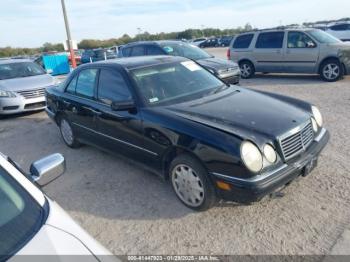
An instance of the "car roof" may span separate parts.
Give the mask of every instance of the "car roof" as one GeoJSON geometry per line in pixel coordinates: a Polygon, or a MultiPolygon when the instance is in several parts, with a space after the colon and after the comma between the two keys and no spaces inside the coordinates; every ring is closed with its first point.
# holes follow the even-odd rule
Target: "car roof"
{"type": "Polygon", "coordinates": [[[316,30],[320,30],[316,28],[306,27],[295,27],[287,28],[289,27],[283,28],[284,27],[278,28],[278,27],[276,28],[262,29],[249,31],[242,33],[238,34],[237,36],[241,35],[250,34],[260,33],[267,32],[285,31],[304,31],[316,30]]]}
{"type": "Polygon", "coordinates": [[[174,43],[187,43],[180,40],[156,40],[154,41],[140,41],[129,43],[123,46],[123,48],[124,48],[140,45],[150,45],[154,44],[169,43],[169,44],[174,43]]]}
{"type": "Polygon", "coordinates": [[[0,59],[0,64],[7,64],[18,63],[29,62],[33,62],[29,59],[0,59]]]}
{"type": "Polygon", "coordinates": [[[165,56],[140,56],[136,57],[120,58],[112,59],[93,63],[92,65],[101,64],[112,64],[119,65],[129,70],[130,70],[143,67],[153,66],[166,63],[180,62],[187,61],[189,60],[183,57],[169,56],[163,55],[165,56]]]}

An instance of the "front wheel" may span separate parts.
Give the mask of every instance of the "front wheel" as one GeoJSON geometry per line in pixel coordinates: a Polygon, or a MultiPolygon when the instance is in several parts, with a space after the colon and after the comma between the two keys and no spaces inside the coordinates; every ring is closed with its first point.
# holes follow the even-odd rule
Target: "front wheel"
{"type": "Polygon", "coordinates": [[[255,72],[255,71],[254,67],[252,63],[248,61],[244,61],[239,64],[241,73],[241,77],[244,79],[248,79],[254,76],[255,72]]]}
{"type": "Polygon", "coordinates": [[[321,78],[325,81],[330,82],[334,82],[339,80],[343,76],[343,72],[342,67],[339,61],[335,59],[331,59],[322,63],[321,67],[320,68],[320,72],[321,78]]]}
{"type": "Polygon", "coordinates": [[[72,148],[76,148],[80,146],[80,144],[75,135],[71,125],[69,121],[64,117],[63,116],[60,120],[59,124],[60,130],[61,135],[66,145],[72,148]]]}
{"type": "Polygon", "coordinates": [[[198,161],[189,155],[184,154],[175,158],[172,162],[169,169],[172,186],[175,193],[182,203],[188,207],[197,211],[202,211],[206,210],[210,208],[215,204],[216,200],[215,190],[208,177],[207,171],[205,169],[198,161]]]}

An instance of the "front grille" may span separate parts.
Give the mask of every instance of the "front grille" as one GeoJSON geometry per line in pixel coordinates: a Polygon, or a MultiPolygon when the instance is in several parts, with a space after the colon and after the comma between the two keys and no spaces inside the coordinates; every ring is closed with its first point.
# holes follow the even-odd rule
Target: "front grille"
{"type": "Polygon", "coordinates": [[[39,102],[37,103],[26,104],[24,107],[24,109],[28,110],[26,109],[33,109],[42,108],[46,106],[46,102],[39,102]]]}
{"type": "Polygon", "coordinates": [[[291,133],[292,134],[289,133],[282,138],[280,140],[280,144],[283,155],[285,160],[287,160],[293,157],[306,150],[313,140],[314,134],[311,122],[308,122],[308,123],[301,126],[291,133]]]}
{"type": "Polygon", "coordinates": [[[45,88],[41,88],[39,89],[31,90],[17,91],[17,93],[21,95],[27,99],[35,98],[40,97],[41,97],[45,96],[45,88]]]}

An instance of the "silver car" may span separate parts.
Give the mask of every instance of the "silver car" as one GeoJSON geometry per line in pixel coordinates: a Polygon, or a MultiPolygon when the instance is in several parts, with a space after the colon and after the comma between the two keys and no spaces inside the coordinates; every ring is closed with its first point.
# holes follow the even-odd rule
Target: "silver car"
{"type": "Polygon", "coordinates": [[[29,60],[23,59],[8,59],[6,60],[0,60],[0,115],[3,115],[44,109],[46,107],[45,92],[45,88],[52,85],[57,84],[57,81],[42,68],[37,64],[29,60]]]}
{"type": "Polygon", "coordinates": [[[296,28],[292,29],[275,29],[254,31],[238,35],[232,40],[228,54],[228,58],[239,63],[242,78],[249,78],[253,76],[255,72],[272,73],[299,73],[318,74],[326,81],[336,81],[340,79],[345,75],[350,73],[350,44],[343,42],[319,29],[296,28]]]}

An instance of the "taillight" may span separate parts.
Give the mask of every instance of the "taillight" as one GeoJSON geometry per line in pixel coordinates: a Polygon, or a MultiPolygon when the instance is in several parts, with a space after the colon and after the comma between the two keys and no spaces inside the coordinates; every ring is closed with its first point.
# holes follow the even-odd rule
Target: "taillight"
{"type": "Polygon", "coordinates": [[[228,49],[227,52],[227,59],[230,60],[231,58],[230,49],[228,49]]]}

